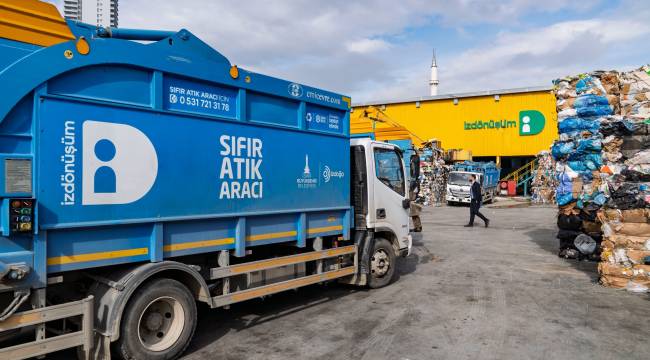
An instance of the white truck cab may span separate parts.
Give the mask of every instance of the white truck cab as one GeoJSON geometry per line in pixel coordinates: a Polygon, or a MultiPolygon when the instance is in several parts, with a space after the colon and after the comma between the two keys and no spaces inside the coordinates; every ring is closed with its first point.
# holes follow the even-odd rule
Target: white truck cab
{"type": "Polygon", "coordinates": [[[497,189],[494,184],[485,184],[485,174],[479,172],[459,171],[451,171],[449,174],[446,186],[446,200],[448,204],[455,204],[460,203],[469,204],[471,200],[470,195],[471,184],[470,182],[470,178],[473,174],[481,185],[482,195],[482,199],[484,203],[491,203],[496,195],[497,189]]]}
{"type": "Polygon", "coordinates": [[[368,138],[351,139],[351,163],[352,181],[351,194],[355,217],[354,230],[360,250],[360,271],[353,282],[363,284],[367,282],[371,287],[382,287],[390,281],[394,273],[396,256],[408,256],[412,246],[412,238],[410,234],[409,223],[410,216],[409,181],[401,151],[396,145],[374,141],[368,138]]]}
{"type": "Polygon", "coordinates": [[[462,171],[451,171],[449,174],[446,186],[446,199],[447,203],[470,203],[470,191],[471,187],[470,178],[473,175],[477,177],[477,181],[481,182],[482,174],[478,173],[462,171]]]}

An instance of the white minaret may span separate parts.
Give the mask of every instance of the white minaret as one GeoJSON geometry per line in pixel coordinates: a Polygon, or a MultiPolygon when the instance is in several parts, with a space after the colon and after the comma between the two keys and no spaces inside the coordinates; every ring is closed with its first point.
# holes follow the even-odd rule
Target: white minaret
{"type": "Polygon", "coordinates": [[[430,95],[435,97],[438,93],[438,87],[439,83],[438,76],[438,71],[436,58],[435,53],[435,48],[433,51],[430,80],[429,82],[430,88],[430,95]]]}

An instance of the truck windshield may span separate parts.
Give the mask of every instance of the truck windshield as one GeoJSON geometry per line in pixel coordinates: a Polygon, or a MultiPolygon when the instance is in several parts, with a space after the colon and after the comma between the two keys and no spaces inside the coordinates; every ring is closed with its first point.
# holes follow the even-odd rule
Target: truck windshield
{"type": "Polygon", "coordinates": [[[470,174],[469,173],[465,173],[451,172],[449,175],[448,182],[449,184],[458,185],[469,185],[470,174]]]}
{"type": "Polygon", "coordinates": [[[403,196],[405,195],[405,182],[403,172],[401,157],[396,151],[382,148],[374,148],[375,161],[376,175],[379,180],[394,191],[403,196]]]}

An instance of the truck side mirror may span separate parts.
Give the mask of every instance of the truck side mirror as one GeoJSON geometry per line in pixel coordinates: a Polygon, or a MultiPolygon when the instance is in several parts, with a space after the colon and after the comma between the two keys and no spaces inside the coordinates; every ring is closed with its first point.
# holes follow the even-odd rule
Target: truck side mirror
{"type": "Polygon", "coordinates": [[[410,176],[412,179],[416,179],[419,177],[420,173],[420,159],[418,155],[417,154],[413,154],[410,158],[410,176]]]}
{"type": "Polygon", "coordinates": [[[409,199],[404,199],[402,202],[402,207],[405,209],[409,209],[411,204],[411,203],[409,199]]]}

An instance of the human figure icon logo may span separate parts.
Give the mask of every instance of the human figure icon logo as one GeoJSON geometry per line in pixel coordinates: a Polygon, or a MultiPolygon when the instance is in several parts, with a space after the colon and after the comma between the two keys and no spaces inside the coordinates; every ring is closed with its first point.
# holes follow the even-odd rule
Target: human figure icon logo
{"type": "Polygon", "coordinates": [[[524,116],[522,120],[523,123],[522,128],[522,133],[530,133],[530,117],[528,116],[524,116]]]}
{"type": "Polygon", "coordinates": [[[527,110],[519,112],[519,136],[527,136],[536,135],[542,132],[545,126],[545,118],[543,114],[539,111],[535,110],[527,110]]]}

